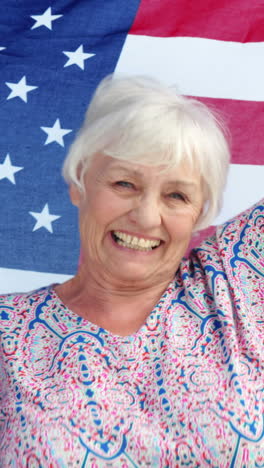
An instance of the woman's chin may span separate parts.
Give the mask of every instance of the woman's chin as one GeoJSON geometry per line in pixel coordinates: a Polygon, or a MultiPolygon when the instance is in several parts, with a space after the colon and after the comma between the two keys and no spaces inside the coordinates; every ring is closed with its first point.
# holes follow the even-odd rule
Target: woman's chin
{"type": "Polygon", "coordinates": [[[108,265],[109,270],[111,273],[112,280],[118,281],[122,284],[127,283],[134,287],[135,283],[140,284],[145,282],[149,283],[151,278],[154,274],[153,268],[148,268],[148,267],[136,262],[132,263],[127,262],[122,264],[118,262],[116,264],[109,268],[110,265],[108,265]]]}

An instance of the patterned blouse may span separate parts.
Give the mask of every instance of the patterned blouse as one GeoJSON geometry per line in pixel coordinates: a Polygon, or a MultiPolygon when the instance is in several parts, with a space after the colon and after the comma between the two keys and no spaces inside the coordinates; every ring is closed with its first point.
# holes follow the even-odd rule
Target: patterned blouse
{"type": "Polygon", "coordinates": [[[107,468],[165,467],[256,468],[264,467],[264,309],[263,254],[264,204],[259,204],[217,229],[216,235],[202,243],[200,247],[193,250],[189,258],[183,260],[175,278],[141,328],[135,333],[126,337],[117,336],[78,316],[62,303],[51,286],[29,293],[4,295],[0,297],[0,467],[56,468],[72,467],[107,468]]]}

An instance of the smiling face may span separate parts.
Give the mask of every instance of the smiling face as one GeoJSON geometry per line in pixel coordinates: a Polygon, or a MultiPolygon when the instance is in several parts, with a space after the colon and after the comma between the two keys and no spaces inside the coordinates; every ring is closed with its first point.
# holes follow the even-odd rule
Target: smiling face
{"type": "Polygon", "coordinates": [[[70,186],[71,200],[79,209],[81,247],[82,251],[82,261],[87,271],[110,284],[130,285],[135,288],[151,287],[161,283],[167,284],[171,281],[188,246],[194,226],[201,212],[203,204],[202,190],[200,176],[189,168],[183,166],[165,171],[164,168],[142,165],[119,160],[103,155],[96,155],[84,177],[85,193],[81,193],[75,185],[70,186]]]}

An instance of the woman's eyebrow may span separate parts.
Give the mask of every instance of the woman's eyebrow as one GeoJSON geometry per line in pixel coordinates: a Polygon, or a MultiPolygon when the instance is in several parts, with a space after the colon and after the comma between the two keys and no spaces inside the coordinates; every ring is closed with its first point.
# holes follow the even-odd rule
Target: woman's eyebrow
{"type": "Polygon", "coordinates": [[[187,180],[179,179],[174,179],[176,180],[167,181],[167,185],[174,186],[183,186],[187,188],[192,188],[197,189],[199,186],[200,185],[196,182],[187,180]]]}
{"type": "Polygon", "coordinates": [[[112,168],[111,167],[109,173],[121,172],[128,175],[138,177],[142,177],[142,174],[138,171],[135,169],[125,167],[121,165],[120,166],[116,166],[112,168]]]}

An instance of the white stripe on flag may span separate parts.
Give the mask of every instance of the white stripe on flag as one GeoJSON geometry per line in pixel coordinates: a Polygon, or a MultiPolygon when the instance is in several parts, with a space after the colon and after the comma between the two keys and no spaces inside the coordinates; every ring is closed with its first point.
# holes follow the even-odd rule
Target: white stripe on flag
{"type": "Polygon", "coordinates": [[[230,99],[260,101],[264,100],[264,42],[246,43],[229,42],[202,38],[184,37],[163,38],[135,35],[128,35],[115,70],[118,73],[150,75],[168,84],[176,85],[180,93],[200,97],[222,98],[230,99]]]}
{"type": "Polygon", "coordinates": [[[3,294],[11,292],[24,292],[32,290],[49,284],[56,283],[61,283],[72,277],[68,275],[46,273],[20,270],[12,269],[0,268],[0,294],[3,294]]]}
{"type": "Polygon", "coordinates": [[[264,176],[264,165],[248,165],[232,164],[230,168],[227,184],[224,194],[223,201],[223,208],[213,224],[218,225],[237,215],[241,212],[252,206],[263,198],[264,192],[263,186],[264,176]]]}

